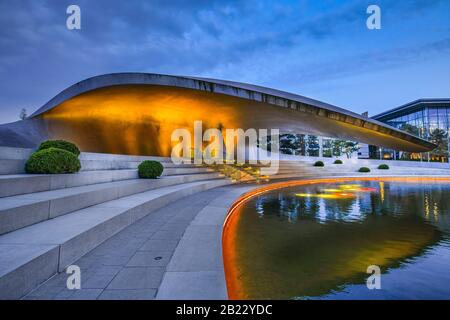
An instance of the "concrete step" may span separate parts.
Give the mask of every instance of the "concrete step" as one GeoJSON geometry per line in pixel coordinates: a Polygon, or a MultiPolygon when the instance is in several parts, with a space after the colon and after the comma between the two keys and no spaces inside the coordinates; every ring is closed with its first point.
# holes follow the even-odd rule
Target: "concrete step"
{"type": "Polygon", "coordinates": [[[307,166],[311,165],[316,161],[310,160],[312,161],[300,161],[296,162],[290,161],[284,161],[282,160],[278,162],[282,165],[291,166],[307,166]]]}
{"type": "Polygon", "coordinates": [[[33,151],[32,149],[20,148],[6,147],[0,146],[0,174],[13,174],[20,173],[24,172],[24,168],[26,160],[30,156],[33,151]]]}
{"type": "Polygon", "coordinates": [[[112,200],[153,189],[179,184],[204,180],[219,179],[221,174],[214,172],[180,175],[168,176],[157,179],[134,179],[102,183],[33,193],[0,198],[0,235],[9,232],[49,219],[104,202],[112,200]]]}
{"type": "Polygon", "coordinates": [[[349,166],[333,164],[325,164],[325,166],[323,167],[317,167],[312,164],[308,164],[307,166],[286,166],[280,165],[280,169],[293,170],[308,170],[312,168],[312,169],[329,168],[338,168],[336,169],[343,168],[354,168],[357,166],[349,166]]]}
{"type": "MultiPolygon", "coordinates": [[[[318,172],[331,171],[349,172],[356,171],[363,166],[355,165],[338,165],[330,164],[323,167],[316,167],[312,166],[306,167],[297,167],[299,168],[291,167],[280,167],[279,172],[318,172]]],[[[370,165],[366,167],[368,167],[372,170],[379,170],[385,172],[403,172],[408,173],[423,172],[431,174],[449,174],[450,170],[448,169],[427,168],[413,167],[405,167],[391,166],[389,170],[380,170],[377,165],[370,165]]]]}
{"type": "MultiPolygon", "coordinates": [[[[118,161],[96,160],[80,160],[81,166],[82,166],[81,171],[108,170],[132,169],[136,169],[141,162],[139,161],[118,161]]],[[[0,159],[0,175],[15,174],[20,174],[25,172],[25,167],[26,159],[0,159]]],[[[171,162],[161,162],[165,168],[174,167],[192,167],[193,165],[188,164],[184,164],[176,165],[171,162]]]]}
{"type": "Polygon", "coordinates": [[[311,164],[315,162],[314,158],[310,158],[312,159],[308,161],[304,161],[300,160],[299,161],[287,160],[279,160],[280,163],[286,164],[290,164],[294,165],[298,164],[302,165],[303,164],[311,164]]]}
{"type": "MultiPolygon", "coordinates": [[[[130,169],[136,169],[139,164],[145,160],[153,160],[161,162],[166,167],[174,167],[193,166],[191,165],[174,165],[169,157],[141,156],[92,153],[82,152],[79,157],[82,167],[82,171],[105,170],[130,169]]],[[[0,146],[0,175],[11,174],[19,174],[24,173],[25,164],[30,155],[35,151],[33,149],[6,147],[0,146]]]]}
{"type": "MultiPolygon", "coordinates": [[[[399,173],[406,174],[414,175],[418,174],[425,175],[446,175],[450,174],[450,170],[440,169],[415,168],[410,167],[408,168],[391,167],[389,170],[381,170],[376,167],[368,166],[372,172],[377,172],[387,174],[399,173]]],[[[358,171],[360,167],[358,166],[356,167],[351,167],[335,169],[336,168],[322,168],[324,172],[353,172],[358,171]]]]}
{"type": "Polygon", "coordinates": [[[308,168],[313,166],[313,164],[301,165],[289,165],[279,164],[279,168],[294,169],[300,168],[300,169],[304,168],[308,168]]]}
{"type": "Polygon", "coordinates": [[[309,178],[333,177],[358,176],[364,177],[367,176],[373,176],[377,177],[386,176],[437,176],[448,177],[450,176],[450,172],[446,172],[439,174],[434,173],[434,174],[425,171],[413,173],[409,171],[395,172],[397,171],[385,170],[371,169],[371,172],[367,173],[362,173],[355,170],[346,172],[340,171],[323,171],[318,173],[316,172],[296,172],[280,173],[269,177],[270,180],[283,179],[309,178]]]}
{"type": "MultiPolygon", "coordinates": [[[[323,175],[319,175],[312,173],[305,173],[291,172],[289,173],[282,173],[270,176],[269,175],[269,180],[280,179],[299,178],[309,178],[320,177],[323,175]]],[[[326,176],[331,176],[334,174],[326,174],[326,176]]]]}
{"type": "Polygon", "coordinates": [[[344,173],[353,172],[357,170],[355,169],[341,169],[337,170],[335,169],[315,168],[311,168],[313,169],[303,170],[279,170],[278,173],[279,174],[298,173],[296,174],[312,174],[321,175],[325,173],[332,172],[337,172],[344,173]]]}
{"type": "Polygon", "coordinates": [[[52,219],[0,236],[0,299],[18,299],[55,274],[62,271],[69,265],[113,235],[132,223],[142,218],[155,210],[183,197],[199,192],[232,183],[228,180],[220,179],[194,182],[170,186],[149,191],[107,202],[52,219]]]}
{"type": "Polygon", "coordinates": [[[310,166],[312,167],[306,167],[290,168],[280,167],[278,171],[281,172],[290,172],[292,171],[307,172],[321,170],[322,170],[326,167],[314,167],[310,166]]]}
{"type": "MultiPolygon", "coordinates": [[[[81,164],[81,171],[109,170],[135,169],[136,169],[142,161],[120,161],[112,160],[114,161],[108,160],[80,160],[81,164]]],[[[197,166],[190,164],[183,164],[177,165],[173,163],[169,160],[164,161],[160,161],[162,165],[166,168],[192,168],[197,166]]]]}
{"type": "Polygon", "coordinates": [[[310,173],[304,174],[300,173],[291,173],[279,174],[272,176],[268,177],[270,181],[274,180],[285,179],[311,179],[327,177],[331,177],[360,176],[362,177],[367,176],[372,174],[374,173],[365,173],[353,172],[349,173],[335,172],[327,172],[329,173],[325,173],[318,175],[319,174],[310,173]]]}
{"type": "MultiPolygon", "coordinates": [[[[82,171],[78,173],[72,174],[37,175],[31,174],[7,175],[0,175],[0,198],[15,195],[59,189],[63,188],[80,186],[108,182],[132,179],[138,179],[137,169],[124,169],[122,170],[109,170],[87,171],[82,171]]],[[[163,176],[190,174],[213,172],[213,170],[205,167],[191,166],[184,166],[182,167],[167,167],[164,169],[163,176]]]]}
{"type": "Polygon", "coordinates": [[[150,156],[132,155],[117,154],[99,153],[85,152],[81,152],[80,156],[80,160],[93,161],[110,161],[137,162],[141,162],[145,160],[152,160],[162,162],[171,162],[171,158],[169,157],[150,156]]]}
{"type": "Polygon", "coordinates": [[[0,159],[0,175],[9,174],[15,174],[22,173],[26,170],[24,170],[26,160],[8,159],[0,159]]]}
{"type": "Polygon", "coordinates": [[[199,167],[179,167],[165,168],[163,172],[163,176],[177,175],[192,174],[201,173],[216,172],[212,169],[207,167],[197,166],[199,167]]]}
{"type": "Polygon", "coordinates": [[[32,174],[4,175],[0,176],[0,197],[4,197],[22,194],[32,193],[80,186],[109,182],[138,178],[137,170],[112,170],[90,171],[81,172],[73,174],[58,174],[48,175],[32,174]]]}

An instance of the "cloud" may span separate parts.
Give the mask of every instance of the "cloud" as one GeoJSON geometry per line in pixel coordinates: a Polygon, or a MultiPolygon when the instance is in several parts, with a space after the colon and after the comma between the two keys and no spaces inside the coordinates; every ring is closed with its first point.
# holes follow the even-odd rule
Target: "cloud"
{"type": "MultiPolygon", "coordinates": [[[[381,69],[426,58],[448,50],[448,35],[424,33],[421,38],[404,31],[389,30],[393,25],[419,23],[426,12],[430,14],[423,23],[434,23],[442,7],[448,9],[448,2],[435,0],[395,1],[376,1],[382,6],[388,30],[373,39],[365,34],[365,9],[372,1],[259,1],[255,0],[239,1],[205,0],[201,1],[169,0],[150,1],[138,0],[134,1],[76,0],[82,11],[82,31],[68,31],[65,26],[67,3],[59,1],[18,0],[0,2],[0,81],[4,84],[0,89],[0,108],[16,114],[24,107],[35,109],[66,87],[87,77],[110,72],[135,71],[193,75],[231,79],[283,88],[287,81],[316,81],[366,72],[374,68],[381,69]],[[371,47],[374,40],[381,42],[379,48],[371,47]]],[[[438,26],[449,29],[448,19],[438,26]]]]}

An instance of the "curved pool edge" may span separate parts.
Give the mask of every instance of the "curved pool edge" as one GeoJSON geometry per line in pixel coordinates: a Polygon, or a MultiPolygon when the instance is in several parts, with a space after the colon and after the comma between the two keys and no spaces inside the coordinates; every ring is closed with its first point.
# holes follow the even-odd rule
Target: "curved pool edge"
{"type": "Polygon", "coordinates": [[[311,184],[329,183],[355,181],[359,181],[364,180],[369,181],[386,180],[395,181],[418,182],[431,181],[435,182],[440,181],[450,181],[450,174],[448,175],[424,176],[390,175],[374,176],[375,175],[359,176],[356,175],[348,176],[324,177],[312,179],[296,179],[277,182],[273,182],[263,185],[254,186],[252,189],[242,193],[230,206],[225,216],[221,233],[221,244],[222,252],[224,281],[227,289],[227,298],[233,300],[246,299],[236,294],[240,285],[237,280],[237,273],[234,262],[234,250],[229,239],[225,240],[226,230],[232,229],[233,223],[237,221],[235,213],[239,207],[249,200],[259,195],[273,190],[296,186],[311,184]]]}
{"type": "Polygon", "coordinates": [[[263,184],[236,184],[224,187],[225,192],[210,202],[198,212],[186,229],[171,258],[157,293],[156,299],[165,300],[224,300],[231,299],[227,285],[224,250],[223,245],[224,230],[238,205],[262,193],[272,190],[309,182],[322,183],[328,180],[346,180],[383,179],[389,178],[410,179],[414,180],[421,179],[443,180],[450,181],[450,172],[449,175],[423,176],[385,175],[381,176],[367,175],[354,175],[314,178],[316,179],[295,179],[279,181],[273,181],[263,184]],[[193,251],[199,260],[207,259],[207,267],[202,266],[196,267],[184,262],[193,259],[193,251]],[[201,248],[193,247],[193,238],[202,240],[200,244],[201,248]]]}

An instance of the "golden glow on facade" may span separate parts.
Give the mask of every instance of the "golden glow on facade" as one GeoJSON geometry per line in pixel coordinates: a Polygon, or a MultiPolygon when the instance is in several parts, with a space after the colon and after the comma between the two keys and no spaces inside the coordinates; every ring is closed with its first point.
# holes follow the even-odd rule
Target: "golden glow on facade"
{"type": "Polygon", "coordinates": [[[144,85],[128,85],[103,88],[88,92],[75,97],[64,102],[40,116],[48,126],[51,133],[75,142],[80,146],[82,150],[123,154],[133,154],[169,156],[172,145],[170,138],[173,130],[183,128],[193,131],[192,127],[195,120],[203,120],[204,130],[208,128],[235,127],[240,127],[240,120],[239,108],[230,108],[240,99],[224,96],[219,99],[214,95],[192,90],[168,87],[160,87],[144,85]]]}
{"type": "Polygon", "coordinates": [[[426,147],[392,135],[388,131],[367,123],[361,127],[360,121],[355,124],[344,121],[346,117],[337,119],[330,115],[291,109],[267,103],[201,90],[159,85],[134,84],[132,85],[117,85],[95,89],[75,96],[34,117],[33,121],[42,122],[42,127],[48,129],[49,138],[67,139],[77,143],[83,151],[144,155],[169,156],[172,145],[170,137],[173,130],[184,128],[193,132],[193,122],[200,119],[203,123],[203,130],[211,128],[223,130],[241,128],[245,130],[249,128],[262,129],[279,129],[283,132],[304,133],[349,139],[392,148],[399,148],[406,151],[428,151],[426,147]]]}

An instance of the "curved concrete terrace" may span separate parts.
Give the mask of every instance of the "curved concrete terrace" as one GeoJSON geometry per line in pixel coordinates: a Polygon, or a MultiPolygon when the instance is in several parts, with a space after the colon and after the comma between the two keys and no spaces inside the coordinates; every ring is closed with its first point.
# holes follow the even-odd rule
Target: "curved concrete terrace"
{"type": "Polygon", "coordinates": [[[81,81],[64,90],[39,109],[26,120],[0,126],[0,145],[18,147],[34,147],[42,140],[50,138],[60,138],[72,140],[78,144],[83,151],[168,156],[171,148],[170,133],[177,128],[186,128],[192,130],[193,120],[202,120],[205,128],[255,128],[278,129],[282,132],[302,133],[347,139],[409,152],[425,152],[434,148],[434,144],[377,121],[332,105],[298,95],[259,86],[229,81],[200,78],[141,73],[118,73],[98,76],[81,81]]]}
{"type": "MultiPolygon", "coordinates": [[[[128,227],[74,263],[80,266],[85,277],[82,290],[66,290],[65,285],[67,275],[63,273],[57,275],[26,296],[25,299],[159,299],[228,299],[222,251],[222,232],[228,217],[232,212],[233,207],[253,196],[269,190],[302,183],[301,180],[279,182],[262,185],[253,184],[226,186],[206,191],[177,201],[157,211],[128,227]]],[[[404,178],[409,176],[382,174],[377,173],[373,175],[361,174],[348,175],[340,177],[323,177],[315,180],[319,183],[331,179],[342,178],[346,180],[366,178],[395,177],[404,178]]],[[[424,178],[429,179],[450,179],[449,175],[443,176],[410,178],[416,180],[424,178]]]]}
{"type": "MultiPolygon", "coordinates": [[[[187,297],[192,298],[223,298],[225,294],[221,248],[221,236],[223,221],[232,203],[244,193],[262,185],[238,184],[211,168],[187,164],[175,166],[169,158],[85,153],[80,155],[83,170],[77,174],[37,175],[21,174],[25,160],[33,150],[0,147],[0,206],[0,299],[17,299],[22,297],[40,299],[155,298],[187,297]],[[159,160],[165,168],[161,179],[138,179],[136,168],[141,160],[159,160]],[[65,268],[74,263],[82,266],[82,291],[65,290],[65,268]]],[[[343,176],[368,176],[354,171],[361,166],[371,167],[373,175],[449,176],[449,164],[389,161],[390,170],[378,170],[379,160],[344,160],[344,164],[335,165],[332,158],[309,158],[286,156],[281,159],[278,173],[270,177],[270,181],[309,179],[343,176]],[[325,161],[325,167],[316,167],[312,164],[318,159],[325,161]]]]}

